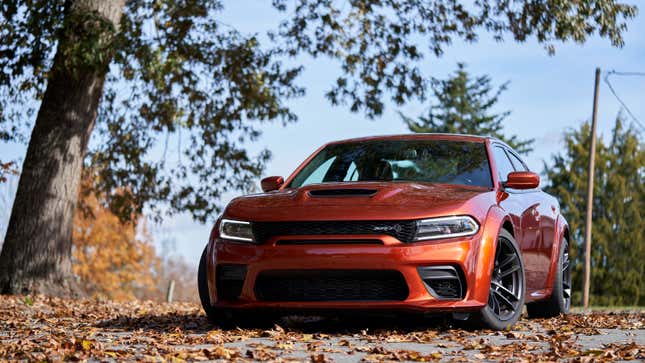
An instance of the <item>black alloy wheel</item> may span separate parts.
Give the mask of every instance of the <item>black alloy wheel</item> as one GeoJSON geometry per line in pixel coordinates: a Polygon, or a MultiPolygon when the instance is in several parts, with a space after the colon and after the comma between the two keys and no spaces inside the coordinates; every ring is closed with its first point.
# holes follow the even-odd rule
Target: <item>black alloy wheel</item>
{"type": "Polygon", "coordinates": [[[519,248],[513,236],[506,230],[502,229],[498,237],[489,291],[488,304],[478,312],[477,324],[491,329],[498,330],[508,329],[518,321],[522,313],[525,299],[525,276],[523,259],[519,248]]]}
{"type": "Polygon", "coordinates": [[[506,321],[510,319],[515,315],[517,311],[522,309],[522,296],[524,289],[524,279],[522,266],[519,255],[513,246],[511,241],[505,238],[501,237],[498,242],[491,282],[488,305],[500,321],[506,321]]]}
{"type": "Polygon", "coordinates": [[[569,250],[567,241],[565,240],[562,247],[563,249],[563,256],[561,265],[562,287],[562,303],[564,312],[568,312],[570,307],[571,301],[571,265],[569,255],[569,250]]]}

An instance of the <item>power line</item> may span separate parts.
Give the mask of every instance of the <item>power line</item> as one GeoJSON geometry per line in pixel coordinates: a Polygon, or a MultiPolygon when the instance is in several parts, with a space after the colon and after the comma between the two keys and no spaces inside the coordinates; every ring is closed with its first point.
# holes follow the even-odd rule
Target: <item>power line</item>
{"type": "Polygon", "coordinates": [[[621,72],[613,70],[612,70],[608,72],[608,75],[613,74],[613,75],[626,76],[645,76],[645,72],[621,72]]]}
{"type": "Polygon", "coordinates": [[[610,75],[631,76],[645,76],[645,72],[618,72],[613,70],[608,72],[604,78],[604,80],[611,92],[621,105],[641,129],[645,129],[645,127],[641,122],[632,112],[626,104],[618,95],[613,86],[609,80],[610,75]]]}

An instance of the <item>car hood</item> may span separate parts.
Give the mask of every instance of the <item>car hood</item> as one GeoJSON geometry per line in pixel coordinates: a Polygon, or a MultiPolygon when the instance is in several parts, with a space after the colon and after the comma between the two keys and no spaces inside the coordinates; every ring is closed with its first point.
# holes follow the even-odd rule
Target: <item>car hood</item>
{"type": "Polygon", "coordinates": [[[227,207],[224,215],[229,218],[253,221],[304,221],[327,220],[392,220],[426,218],[437,216],[454,215],[471,215],[481,220],[495,199],[494,192],[486,188],[453,185],[409,182],[345,182],[308,185],[297,189],[291,188],[265,193],[248,195],[232,200],[227,207]]]}

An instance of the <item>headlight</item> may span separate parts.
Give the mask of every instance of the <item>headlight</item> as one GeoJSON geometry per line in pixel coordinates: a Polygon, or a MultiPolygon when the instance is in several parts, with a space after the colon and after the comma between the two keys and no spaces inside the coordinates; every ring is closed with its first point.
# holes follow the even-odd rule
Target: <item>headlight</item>
{"type": "Polygon", "coordinates": [[[473,235],[477,233],[479,229],[479,226],[475,220],[468,216],[454,216],[450,217],[444,217],[421,220],[417,221],[417,232],[415,237],[415,241],[428,240],[443,238],[448,238],[473,235]]]}
{"type": "Polygon", "coordinates": [[[234,220],[226,219],[222,219],[220,223],[219,230],[219,234],[220,238],[225,239],[242,241],[249,242],[254,242],[253,232],[250,222],[234,220]]]}

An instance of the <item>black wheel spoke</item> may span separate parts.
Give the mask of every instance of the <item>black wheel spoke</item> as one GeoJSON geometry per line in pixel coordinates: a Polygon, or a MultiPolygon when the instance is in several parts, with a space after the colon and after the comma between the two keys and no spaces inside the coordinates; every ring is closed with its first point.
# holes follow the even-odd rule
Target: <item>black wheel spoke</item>
{"type": "Polygon", "coordinates": [[[507,256],[505,260],[500,263],[498,267],[501,269],[503,269],[509,264],[517,260],[517,256],[513,253],[505,255],[507,256]]]}
{"type": "Polygon", "coordinates": [[[499,301],[498,301],[494,290],[492,288],[490,291],[490,296],[489,301],[490,299],[489,305],[495,314],[499,315],[500,313],[500,306],[499,301]]]}
{"type": "Polygon", "coordinates": [[[495,297],[505,305],[507,306],[509,310],[514,311],[515,309],[515,304],[514,304],[501,293],[500,290],[495,290],[494,293],[495,297]]]}
{"type": "Polygon", "coordinates": [[[570,261],[567,260],[563,261],[562,271],[565,272],[568,270],[569,266],[569,262],[570,261]]]}
{"type": "Polygon", "coordinates": [[[562,258],[561,274],[562,278],[562,292],[563,304],[568,308],[569,302],[571,298],[571,287],[570,262],[568,250],[568,244],[564,243],[562,247],[564,250],[562,258]]]}
{"type": "Polygon", "coordinates": [[[571,294],[571,289],[569,288],[564,288],[563,291],[563,296],[565,299],[569,299],[571,294]]]}
{"type": "Polygon", "coordinates": [[[505,270],[504,270],[500,273],[500,277],[505,277],[519,270],[520,268],[519,264],[516,264],[505,270]]]}
{"type": "Polygon", "coordinates": [[[514,293],[502,285],[498,283],[493,283],[496,288],[497,286],[496,292],[503,296],[503,295],[510,300],[512,300],[516,303],[519,299],[514,293]]]}

